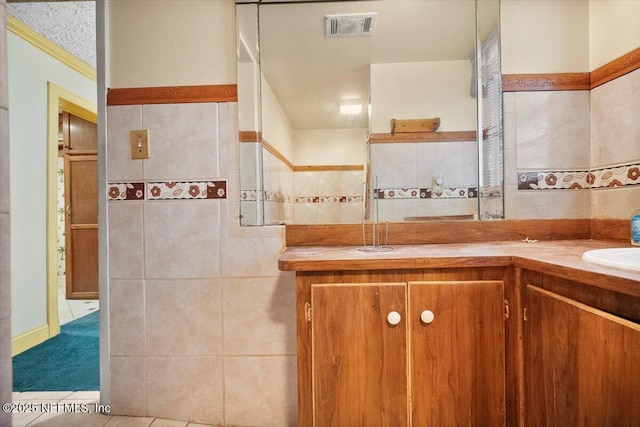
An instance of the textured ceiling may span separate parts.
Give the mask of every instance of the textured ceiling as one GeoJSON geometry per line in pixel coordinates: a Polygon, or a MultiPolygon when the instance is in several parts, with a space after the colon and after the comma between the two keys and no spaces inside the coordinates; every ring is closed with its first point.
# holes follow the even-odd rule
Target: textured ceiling
{"type": "Polygon", "coordinates": [[[95,1],[59,1],[57,2],[7,3],[8,13],[51,41],[69,52],[90,66],[96,69],[96,32],[95,1]]]}

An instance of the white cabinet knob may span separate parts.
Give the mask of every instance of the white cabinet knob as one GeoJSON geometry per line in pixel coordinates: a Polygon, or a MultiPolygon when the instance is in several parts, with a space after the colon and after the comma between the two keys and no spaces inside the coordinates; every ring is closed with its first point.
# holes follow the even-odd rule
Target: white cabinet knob
{"type": "Polygon", "coordinates": [[[396,311],[392,311],[387,315],[387,320],[390,325],[395,326],[399,324],[401,320],[401,314],[396,311]]]}
{"type": "Polygon", "coordinates": [[[435,317],[433,312],[429,310],[425,310],[421,313],[420,317],[421,321],[426,324],[430,324],[434,319],[435,317]]]}

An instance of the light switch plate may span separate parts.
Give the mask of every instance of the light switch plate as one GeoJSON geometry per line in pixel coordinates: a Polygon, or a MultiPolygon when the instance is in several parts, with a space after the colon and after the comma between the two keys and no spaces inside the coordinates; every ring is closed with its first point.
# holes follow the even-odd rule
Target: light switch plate
{"type": "Polygon", "coordinates": [[[149,159],[149,137],[148,130],[134,130],[130,132],[131,146],[131,159],[149,159]]]}

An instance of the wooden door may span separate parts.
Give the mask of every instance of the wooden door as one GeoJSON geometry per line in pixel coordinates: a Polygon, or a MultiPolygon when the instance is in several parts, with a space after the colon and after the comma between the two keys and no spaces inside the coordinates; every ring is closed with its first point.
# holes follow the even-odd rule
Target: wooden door
{"type": "Polygon", "coordinates": [[[625,426],[640,425],[640,325],[623,319],[529,284],[526,288],[525,355],[525,384],[526,426],[625,426]]]}
{"type": "Polygon", "coordinates": [[[97,149],[97,125],[89,121],[68,112],[64,111],[60,114],[60,121],[63,143],[63,149],[66,151],[72,151],[78,154],[85,154],[85,152],[95,153],[97,149]]]}
{"type": "Polygon", "coordinates": [[[65,218],[66,250],[66,299],[98,299],[98,184],[97,155],[77,155],[65,154],[65,193],[66,213],[65,218]]]}
{"type": "Polygon", "coordinates": [[[458,281],[452,282],[409,282],[409,312],[411,376],[411,418],[413,426],[498,426],[505,424],[505,352],[504,285],[502,281],[458,281]],[[421,313],[426,310],[433,312],[433,321],[425,324],[421,319],[421,313]]]}
{"type": "Polygon", "coordinates": [[[313,411],[313,425],[320,427],[330,426],[343,427],[363,427],[382,426],[399,427],[408,425],[406,329],[406,283],[389,283],[385,284],[349,284],[311,285],[311,298],[313,411]],[[400,322],[394,327],[387,322],[387,315],[394,310],[400,315],[400,322]]]}

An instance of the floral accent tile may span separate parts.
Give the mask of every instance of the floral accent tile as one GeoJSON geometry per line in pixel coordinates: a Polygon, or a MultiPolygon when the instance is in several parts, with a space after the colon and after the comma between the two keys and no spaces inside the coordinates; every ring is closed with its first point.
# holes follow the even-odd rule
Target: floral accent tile
{"type": "Polygon", "coordinates": [[[432,188],[396,188],[380,189],[374,190],[374,197],[381,199],[440,199],[463,198],[473,198],[477,196],[477,187],[452,187],[450,188],[443,188],[441,192],[439,193],[434,192],[432,188]]]}
{"type": "Polygon", "coordinates": [[[207,183],[207,199],[227,199],[227,181],[212,181],[207,183]]]}
{"type": "Polygon", "coordinates": [[[148,182],[146,186],[147,190],[147,200],[173,200],[196,199],[222,199],[226,198],[226,181],[208,181],[192,182],[169,181],[165,182],[148,182]]]}
{"type": "Polygon", "coordinates": [[[145,200],[144,183],[109,183],[108,186],[108,194],[107,199],[108,201],[121,200],[145,200]]]}
{"type": "Polygon", "coordinates": [[[420,198],[420,188],[390,188],[386,189],[374,189],[374,197],[377,197],[379,199],[415,199],[420,198]]]}
{"type": "Polygon", "coordinates": [[[285,201],[285,196],[283,193],[279,192],[268,191],[264,191],[264,200],[268,202],[279,202],[284,203],[285,201]]]}
{"type": "Polygon", "coordinates": [[[302,197],[293,197],[287,198],[287,202],[292,203],[341,203],[362,202],[362,196],[304,196],[302,197]]]}
{"type": "Polygon", "coordinates": [[[258,193],[257,190],[241,190],[240,199],[242,201],[256,201],[258,200],[257,195],[258,197],[258,193]]]}
{"type": "Polygon", "coordinates": [[[617,187],[619,186],[640,184],[640,164],[634,164],[632,165],[599,169],[594,170],[590,172],[590,179],[592,182],[591,188],[617,187]]]}
{"type": "Polygon", "coordinates": [[[464,198],[473,198],[477,197],[477,187],[452,187],[450,188],[443,188],[441,192],[434,192],[432,188],[424,188],[420,189],[420,198],[422,199],[426,198],[439,199],[464,198]]]}
{"type": "Polygon", "coordinates": [[[540,172],[518,172],[518,190],[573,189],[608,188],[630,185],[640,184],[640,164],[634,164],[614,167],[597,169],[589,171],[540,172]]]}

